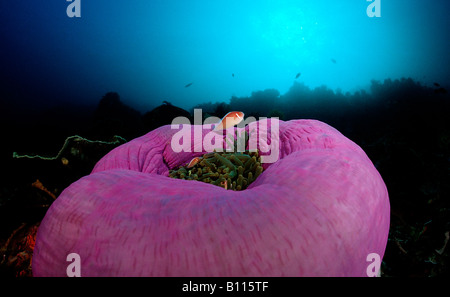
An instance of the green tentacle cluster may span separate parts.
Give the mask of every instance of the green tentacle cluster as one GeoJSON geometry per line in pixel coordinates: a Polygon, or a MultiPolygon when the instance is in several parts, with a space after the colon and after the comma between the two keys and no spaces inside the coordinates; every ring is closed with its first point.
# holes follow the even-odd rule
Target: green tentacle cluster
{"type": "Polygon", "coordinates": [[[182,166],[175,170],[169,170],[169,176],[173,178],[188,180],[195,180],[220,186],[226,189],[230,189],[238,191],[246,189],[262,172],[261,159],[258,152],[252,152],[246,151],[244,152],[214,152],[204,154],[196,164],[190,168],[182,166]]]}

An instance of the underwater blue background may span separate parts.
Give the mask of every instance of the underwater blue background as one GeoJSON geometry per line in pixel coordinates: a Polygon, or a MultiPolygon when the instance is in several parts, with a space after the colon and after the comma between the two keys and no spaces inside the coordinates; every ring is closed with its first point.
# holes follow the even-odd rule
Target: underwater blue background
{"type": "Polygon", "coordinates": [[[201,102],[226,102],[233,96],[250,96],[252,92],[267,89],[276,89],[282,94],[286,93],[296,80],[312,89],[324,85],[333,90],[354,91],[369,88],[371,80],[398,79],[407,76],[426,85],[439,84],[448,88],[450,67],[448,0],[381,0],[381,17],[368,17],[366,10],[370,2],[364,0],[346,1],[261,0],[257,1],[230,0],[198,1],[171,0],[131,1],[81,0],[81,17],[69,18],[65,11],[70,3],[63,0],[45,1],[41,0],[23,1],[1,1],[0,6],[0,83],[3,100],[34,108],[64,103],[96,104],[105,93],[111,91],[119,93],[122,101],[145,113],[165,100],[186,110],[201,102]]]}

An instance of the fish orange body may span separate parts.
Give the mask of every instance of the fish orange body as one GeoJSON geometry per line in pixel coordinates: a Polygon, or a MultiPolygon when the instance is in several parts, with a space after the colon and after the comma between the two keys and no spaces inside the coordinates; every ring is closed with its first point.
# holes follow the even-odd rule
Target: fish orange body
{"type": "Polygon", "coordinates": [[[222,130],[236,125],[240,123],[244,118],[244,113],[239,111],[234,111],[227,113],[222,119],[220,123],[214,128],[214,131],[222,130]]]}
{"type": "Polygon", "coordinates": [[[187,168],[190,168],[194,166],[201,161],[202,158],[200,157],[196,157],[194,158],[188,163],[187,168]]]}

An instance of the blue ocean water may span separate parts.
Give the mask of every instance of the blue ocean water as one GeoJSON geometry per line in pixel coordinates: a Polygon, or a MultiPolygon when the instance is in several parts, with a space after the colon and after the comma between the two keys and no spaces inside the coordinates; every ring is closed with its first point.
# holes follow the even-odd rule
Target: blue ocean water
{"type": "Polygon", "coordinates": [[[144,112],[166,100],[185,109],[204,102],[228,102],[232,96],[240,97],[251,96],[252,92],[275,89],[283,96],[296,82],[312,89],[324,86],[334,91],[351,92],[370,89],[371,80],[411,78],[431,87],[434,81],[448,88],[450,74],[448,2],[442,0],[428,1],[412,0],[342,1],[262,0],[258,1],[140,0],[131,2],[98,0],[94,1],[81,0],[71,1],[59,0],[55,1],[1,1],[0,6],[0,34],[2,42],[0,49],[0,81],[5,100],[21,102],[21,105],[40,106],[71,102],[96,104],[104,94],[110,91],[118,92],[125,102],[144,112]]]}

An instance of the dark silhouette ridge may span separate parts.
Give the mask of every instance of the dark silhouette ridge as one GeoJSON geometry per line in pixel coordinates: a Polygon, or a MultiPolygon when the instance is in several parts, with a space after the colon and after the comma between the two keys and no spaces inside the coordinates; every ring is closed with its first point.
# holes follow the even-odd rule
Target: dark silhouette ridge
{"type": "Polygon", "coordinates": [[[191,114],[187,111],[181,108],[175,106],[166,101],[163,101],[163,104],[144,114],[143,119],[143,124],[146,132],[148,132],[157,128],[163,125],[167,125],[172,123],[173,119],[180,116],[188,118],[192,122],[191,114]]]}

